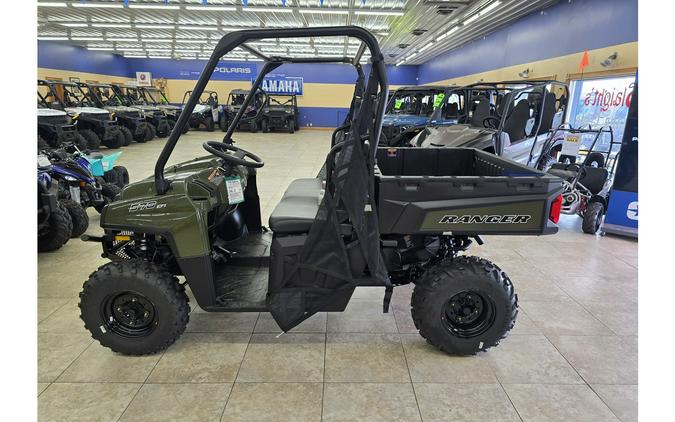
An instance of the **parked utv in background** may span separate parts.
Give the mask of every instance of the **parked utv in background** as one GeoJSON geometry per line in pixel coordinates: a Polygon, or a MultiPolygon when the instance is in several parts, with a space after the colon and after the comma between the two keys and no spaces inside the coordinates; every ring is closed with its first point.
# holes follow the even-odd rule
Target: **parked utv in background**
{"type": "Polygon", "coordinates": [[[390,95],[383,120],[381,146],[408,146],[411,139],[429,124],[438,125],[456,124],[460,108],[464,101],[459,98],[461,91],[454,91],[453,101],[447,103],[451,96],[449,92],[451,88],[444,86],[413,86],[400,88],[390,95]]]}
{"type": "Polygon", "coordinates": [[[71,82],[38,80],[38,91],[43,99],[45,107],[66,112],[76,126],[79,134],[87,140],[89,149],[96,150],[102,144],[109,148],[118,148],[125,144],[125,138],[116,121],[109,111],[98,107],[90,101],[78,85],[71,82]]]}
{"type": "Polygon", "coordinates": [[[157,136],[162,137],[168,136],[170,129],[168,121],[163,110],[156,106],[146,103],[138,87],[118,84],[111,84],[115,93],[127,106],[135,108],[141,111],[144,115],[149,125],[152,136],[149,140],[157,136]]]}
{"type": "Polygon", "coordinates": [[[280,129],[285,129],[288,133],[292,133],[299,128],[299,115],[297,103],[297,96],[294,94],[267,94],[265,102],[262,109],[262,117],[260,120],[260,127],[263,133],[267,133],[271,130],[280,129]]]}
{"type": "MultiPolygon", "coordinates": [[[[214,91],[204,91],[200,97],[199,102],[191,113],[189,121],[189,128],[198,129],[203,126],[209,132],[214,131],[216,122],[219,122],[220,114],[220,110],[217,93],[214,91]]],[[[182,103],[184,109],[187,100],[193,91],[187,91],[184,95],[182,103]]]]}
{"type": "MultiPolygon", "coordinates": [[[[255,97],[249,102],[237,124],[236,130],[249,130],[254,133],[261,129],[264,107],[267,102],[267,95],[262,89],[258,89],[255,94],[255,97]]],[[[228,96],[228,102],[224,108],[223,119],[220,125],[222,131],[227,131],[232,122],[244,103],[249,91],[241,89],[233,89],[228,96]]]]}
{"type": "MultiPolygon", "coordinates": [[[[172,130],[175,125],[182,108],[169,103],[168,99],[160,89],[155,87],[139,87],[140,92],[143,97],[146,104],[155,106],[163,112],[169,124],[169,129],[172,130]]],[[[189,129],[189,126],[185,126],[182,133],[186,133],[189,129]]]]}
{"type": "Polygon", "coordinates": [[[88,99],[99,108],[103,108],[113,113],[125,138],[124,146],[128,145],[134,140],[138,142],[145,142],[151,134],[151,131],[143,113],[138,109],[126,106],[114,92],[112,85],[107,84],[77,83],[87,96],[88,99]]]}
{"type": "MultiPolygon", "coordinates": [[[[453,89],[448,95],[466,98],[466,107],[459,109],[457,124],[441,126],[431,123],[410,141],[411,146],[426,147],[472,147],[497,154],[532,167],[537,162],[550,131],[564,122],[569,88],[565,84],[555,81],[543,81],[530,83],[519,81],[506,81],[494,83],[480,83],[453,89]]],[[[552,147],[559,150],[561,144],[557,144],[552,147]]]]}
{"type": "Polygon", "coordinates": [[[65,143],[72,143],[77,145],[81,149],[88,149],[89,145],[87,141],[83,136],[79,134],[75,126],[71,123],[71,119],[64,111],[47,108],[45,104],[40,99],[40,94],[38,91],[38,107],[37,111],[38,133],[38,151],[50,148],[56,148],[65,143]]]}
{"type": "Polygon", "coordinates": [[[181,134],[173,130],[157,160],[154,177],[125,186],[117,202],[109,204],[100,218],[104,236],[83,238],[101,243],[104,256],[112,260],[91,274],[80,295],[81,317],[95,340],[117,352],[132,355],[154,354],[172,345],[187,327],[190,309],[185,289],[176,276],[183,275],[202,310],[213,312],[270,312],[282,331],[288,331],[317,312],[343,312],[357,286],[381,286],[385,313],[395,286],[415,283],[411,304],[412,318],[421,335],[433,345],[451,354],[470,355],[497,345],[514,325],[519,307],[512,282],[498,266],[484,259],[463,255],[474,240],[481,245],[480,233],[535,235],[556,233],[562,180],[476,149],[450,148],[377,148],[388,89],[384,59],[375,37],[360,26],[282,29],[255,29],[228,33],[220,40],[179,117],[178,124],[187,123],[220,58],[243,44],[265,63],[229,127],[222,142],[208,141],[203,146],[209,155],[166,167],[181,134]],[[316,63],[316,58],[267,56],[251,47],[260,39],[351,37],[362,41],[355,57],[337,57],[330,61],[358,65],[367,47],[373,60],[367,81],[358,80],[347,123],[336,130],[326,163],[326,179],[310,178],[293,180],[269,218],[269,231],[262,224],[256,178],[263,159],[232,144],[231,136],[254,98],[265,76],[285,63],[316,63]]]}

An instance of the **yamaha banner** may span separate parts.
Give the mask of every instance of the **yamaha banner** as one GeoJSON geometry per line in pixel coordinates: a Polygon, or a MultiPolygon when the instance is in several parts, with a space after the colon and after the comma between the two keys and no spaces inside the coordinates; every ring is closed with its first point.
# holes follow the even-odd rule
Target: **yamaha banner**
{"type": "MultiPolygon", "coordinates": [[[[262,80],[261,89],[270,94],[294,94],[299,96],[303,95],[303,77],[292,77],[281,74],[269,74],[262,80]]],[[[255,81],[255,78],[251,78],[252,85],[255,81]]]]}

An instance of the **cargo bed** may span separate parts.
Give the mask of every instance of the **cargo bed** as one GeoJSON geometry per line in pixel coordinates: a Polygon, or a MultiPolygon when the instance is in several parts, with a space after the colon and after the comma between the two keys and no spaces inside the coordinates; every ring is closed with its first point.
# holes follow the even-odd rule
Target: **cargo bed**
{"type": "Polygon", "coordinates": [[[516,234],[535,235],[557,233],[557,227],[549,218],[551,207],[562,191],[562,180],[558,178],[486,152],[470,148],[378,148],[375,173],[380,231],[384,234],[395,233],[400,234],[439,233],[462,235],[489,234],[516,234]]]}

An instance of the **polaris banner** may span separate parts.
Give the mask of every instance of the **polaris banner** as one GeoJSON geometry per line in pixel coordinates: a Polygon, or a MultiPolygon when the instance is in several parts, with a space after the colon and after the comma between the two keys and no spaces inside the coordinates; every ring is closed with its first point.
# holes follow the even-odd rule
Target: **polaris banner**
{"type": "MultiPolygon", "coordinates": [[[[257,71],[255,63],[227,62],[219,62],[215,69],[211,78],[213,80],[247,80],[256,75],[257,71]]],[[[188,63],[184,63],[179,70],[179,78],[184,79],[196,79],[200,77],[203,66],[203,64],[198,61],[191,61],[188,63]]]]}
{"type": "MultiPolygon", "coordinates": [[[[303,95],[303,77],[292,77],[281,74],[269,74],[262,80],[261,89],[270,94],[294,94],[299,96],[303,95]]],[[[251,78],[251,84],[255,83],[255,78],[251,78]]]]}

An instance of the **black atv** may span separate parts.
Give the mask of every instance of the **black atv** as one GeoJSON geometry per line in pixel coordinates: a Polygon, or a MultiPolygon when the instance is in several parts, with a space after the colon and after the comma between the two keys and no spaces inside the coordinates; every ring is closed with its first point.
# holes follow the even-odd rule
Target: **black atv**
{"type": "Polygon", "coordinates": [[[107,205],[101,217],[102,237],[87,236],[83,239],[102,243],[104,255],[111,260],[89,276],[80,295],[81,316],[86,327],[101,344],[123,354],[138,355],[156,353],[170,346],[186,330],[190,308],[185,290],[177,276],[183,275],[202,310],[213,312],[270,312],[282,331],[288,331],[317,312],[343,312],[357,286],[378,286],[383,290],[383,311],[387,313],[394,286],[415,283],[410,310],[417,329],[431,344],[451,354],[470,355],[497,345],[515,324],[518,306],[514,287],[507,275],[496,265],[484,259],[464,255],[473,241],[482,244],[479,234],[539,235],[556,233],[556,203],[560,202],[561,179],[475,149],[433,148],[377,149],[388,88],[384,59],[375,37],[362,27],[340,27],[248,30],[228,33],[219,42],[179,117],[178,125],[187,123],[220,58],[242,44],[265,63],[221,142],[209,141],[202,146],[208,155],[164,168],[181,135],[173,130],[156,163],[154,177],[124,187],[118,201],[107,205]],[[269,229],[262,225],[256,179],[263,160],[254,154],[232,145],[231,137],[266,75],[287,63],[316,63],[316,58],[267,56],[250,46],[260,39],[343,37],[358,38],[362,44],[355,57],[324,60],[358,65],[366,47],[373,59],[366,85],[354,90],[363,94],[352,100],[351,120],[333,135],[334,142],[326,159],[326,177],[293,180],[269,218],[269,229]]]}
{"type": "MultiPolygon", "coordinates": [[[[235,129],[240,130],[248,130],[253,133],[263,128],[262,125],[264,105],[267,104],[267,94],[261,89],[256,91],[254,99],[249,102],[239,120],[235,129]]],[[[249,91],[240,89],[233,89],[228,96],[228,101],[221,116],[221,122],[219,125],[222,131],[227,131],[232,122],[244,103],[249,91]]]]}
{"type": "Polygon", "coordinates": [[[260,121],[260,127],[263,133],[267,133],[271,130],[280,129],[285,129],[288,133],[292,133],[299,128],[298,120],[299,114],[297,103],[297,96],[294,94],[268,94],[262,109],[262,117],[260,121]]]}
{"type": "Polygon", "coordinates": [[[118,122],[125,139],[124,146],[129,145],[132,141],[141,142],[145,142],[153,136],[152,131],[146,119],[144,112],[126,105],[118,95],[116,95],[112,85],[108,84],[92,83],[77,83],[87,96],[88,100],[97,106],[96,107],[103,108],[114,114],[118,122]]]}
{"type": "Polygon", "coordinates": [[[138,87],[118,84],[112,84],[114,92],[122,101],[127,106],[140,110],[144,115],[149,124],[153,136],[148,140],[152,139],[156,136],[161,137],[167,137],[171,129],[169,122],[163,110],[155,105],[147,103],[138,87]]]}
{"type": "Polygon", "coordinates": [[[45,80],[38,80],[38,91],[43,92],[44,104],[49,108],[66,112],[75,124],[80,134],[87,140],[89,149],[96,150],[102,144],[109,148],[118,148],[124,145],[125,141],[124,133],[119,128],[117,122],[109,111],[99,108],[89,100],[78,84],[70,82],[45,80]]]}
{"type": "MultiPolygon", "coordinates": [[[[195,107],[190,116],[189,122],[189,127],[193,129],[198,129],[203,126],[205,130],[211,132],[215,130],[215,124],[220,122],[220,108],[218,100],[218,94],[214,91],[204,91],[200,97],[198,104],[195,107]]],[[[184,110],[186,102],[191,95],[193,91],[187,91],[184,95],[182,104],[184,110]]]]}
{"type": "Polygon", "coordinates": [[[48,252],[56,250],[62,247],[70,239],[73,232],[73,223],[70,215],[63,203],[58,200],[58,183],[52,180],[49,170],[50,164],[46,157],[41,161],[41,157],[38,155],[38,185],[37,214],[38,252],[48,252]]]}
{"type": "MultiPolygon", "coordinates": [[[[181,107],[171,104],[164,93],[159,88],[153,87],[139,87],[140,92],[146,104],[154,106],[161,110],[168,121],[170,130],[173,130],[181,110],[181,107]]],[[[189,125],[183,128],[182,133],[186,133],[189,129],[189,125]]]]}
{"type": "Polygon", "coordinates": [[[90,148],[86,138],[79,134],[76,128],[72,123],[70,118],[65,111],[51,109],[44,106],[39,99],[37,112],[38,132],[38,152],[50,148],[56,148],[65,143],[70,143],[75,144],[82,150],[90,148]]]}

